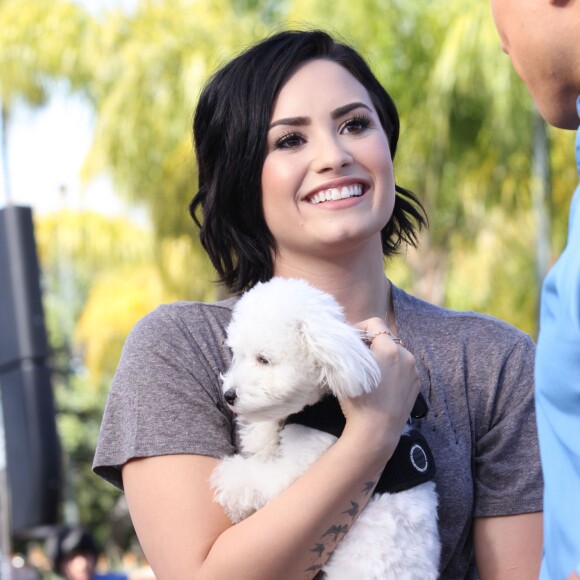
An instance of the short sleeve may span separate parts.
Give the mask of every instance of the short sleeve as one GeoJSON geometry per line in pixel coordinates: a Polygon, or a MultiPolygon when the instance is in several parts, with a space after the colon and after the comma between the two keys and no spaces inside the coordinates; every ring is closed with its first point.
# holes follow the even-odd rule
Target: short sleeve
{"type": "Polygon", "coordinates": [[[518,340],[496,373],[490,372],[489,381],[495,384],[489,388],[482,420],[477,426],[474,465],[475,502],[474,517],[512,515],[542,511],[543,482],[542,478],[535,416],[534,393],[534,343],[527,335],[518,340]]]}
{"type": "Polygon", "coordinates": [[[227,367],[227,355],[223,347],[224,326],[202,314],[194,303],[180,303],[180,306],[171,305],[160,307],[140,321],[127,338],[106,404],[93,465],[95,473],[122,489],[121,467],[132,458],[174,454],[196,454],[220,457],[234,452],[232,416],[220,397],[219,374],[227,367]]]}

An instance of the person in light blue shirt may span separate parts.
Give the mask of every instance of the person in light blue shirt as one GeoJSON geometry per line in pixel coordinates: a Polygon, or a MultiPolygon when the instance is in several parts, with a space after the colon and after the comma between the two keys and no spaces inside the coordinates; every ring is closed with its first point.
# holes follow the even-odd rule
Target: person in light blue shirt
{"type": "MultiPolygon", "coordinates": [[[[579,185],[571,201],[567,246],[543,283],[539,333],[535,372],[537,421],[544,481],[544,547],[540,580],[580,580],[580,189],[579,185]]],[[[580,3],[576,0],[491,0],[493,16],[500,35],[503,49],[509,55],[516,70],[527,86],[541,114],[547,122],[559,128],[577,130],[580,122],[580,3]]],[[[580,175],[580,131],[576,138],[576,160],[580,175]]]]}
{"type": "MultiPolygon", "coordinates": [[[[576,577],[580,576],[580,186],[571,201],[568,240],[564,251],[546,278],[543,286],[538,347],[536,359],[536,407],[540,446],[545,485],[544,543],[545,547],[541,579],[564,578],[564,570],[576,569],[576,577]]],[[[576,151],[578,168],[580,174],[580,131],[576,139],[576,151]]],[[[580,111],[580,97],[577,104],[580,111]]]]}

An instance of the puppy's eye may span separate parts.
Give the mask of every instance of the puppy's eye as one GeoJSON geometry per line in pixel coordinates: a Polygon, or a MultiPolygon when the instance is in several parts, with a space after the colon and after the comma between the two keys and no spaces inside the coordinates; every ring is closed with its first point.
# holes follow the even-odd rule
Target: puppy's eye
{"type": "Polygon", "coordinates": [[[271,362],[262,354],[261,354],[256,357],[256,361],[261,365],[267,365],[271,362]]]}

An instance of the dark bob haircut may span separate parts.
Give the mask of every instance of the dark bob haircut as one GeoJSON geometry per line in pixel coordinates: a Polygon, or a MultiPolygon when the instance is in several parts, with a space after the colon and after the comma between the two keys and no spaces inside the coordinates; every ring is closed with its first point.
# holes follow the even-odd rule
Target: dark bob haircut
{"type": "MultiPolygon", "coordinates": [[[[300,64],[315,59],[327,59],[343,66],[365,87],[371,98],[389,142],[391,154],[394,159],[399,135],[399,117],[393,101],[360,55],[348,45],[337,42],[324,31],[287,31],[276,34],[254,45],[228,63],[213,75],[203,89],[194,115],[193,135],[199,174],[199,190],[190,204],[189,212],[200,229],[200,240],[217,271],[220,280],[232,293],[239,293],[271,278],[274,270],[272,257],[276,250],[276,243],[264,220],[261,197],[261,173],[266,153],[267,135],[275,100],[284,83],[300,64]]],[[[416,230],[427,223],[422,206],[413,193],[396,185],[396,199],[392,217],[381,233],[383,252],[386,256],[396,253],[403,242],[417,246],[416,230]]]]}

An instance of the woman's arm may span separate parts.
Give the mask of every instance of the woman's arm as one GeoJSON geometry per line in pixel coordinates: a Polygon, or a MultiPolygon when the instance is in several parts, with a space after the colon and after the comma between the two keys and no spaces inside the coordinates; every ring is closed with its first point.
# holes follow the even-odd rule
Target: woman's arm
{"type": "Polygon", "coordinates": [[[383,335],[374,341],[373,348],[384,376],[380,386],[371,393],[341,402],[347,421],[343,435],[304,474],[279,496],[249,518],[233,526],[219,505],[214,502],[208,478],[219,461],[213,458],[190,455],[172,455],[133,460],[123,467],[123,480],[132,519],[146,556],[158,580],[217,579],[229,578],[259,580],[313,578],[351,525],[357,512],[365,506],[385,464],[392,454],[419,390],[419,381],[412,355],[383,335]]]}
{"type": "Polygon", "coordinates": [[[366,488],[367,481],[375,482],[384,464],[384,453],[364,452],[364,440],[358,445],[342,438],[315,465],[280,496],[241,523],[233,526],[219,505],[213,501],[208,479],[218,460],[200,456],[165,456],[132,461],[123,468],[123,478],[131,516],[141,544],[158,580],[171,579],[235,578],[240,580],[313,578],[354,519],[346,512],[356,503],[360,507],[365,505],[373,490],[366,488]]]}
{"type": "Polygon", "coordinates": [[[479,517],[474,519],[474,545],[476,562],[479,574],[480,580],[537,580],[540,568],[542,551],[542,526],[543,518],[541,512],[526,514],[496,517],[479,517]]]}

